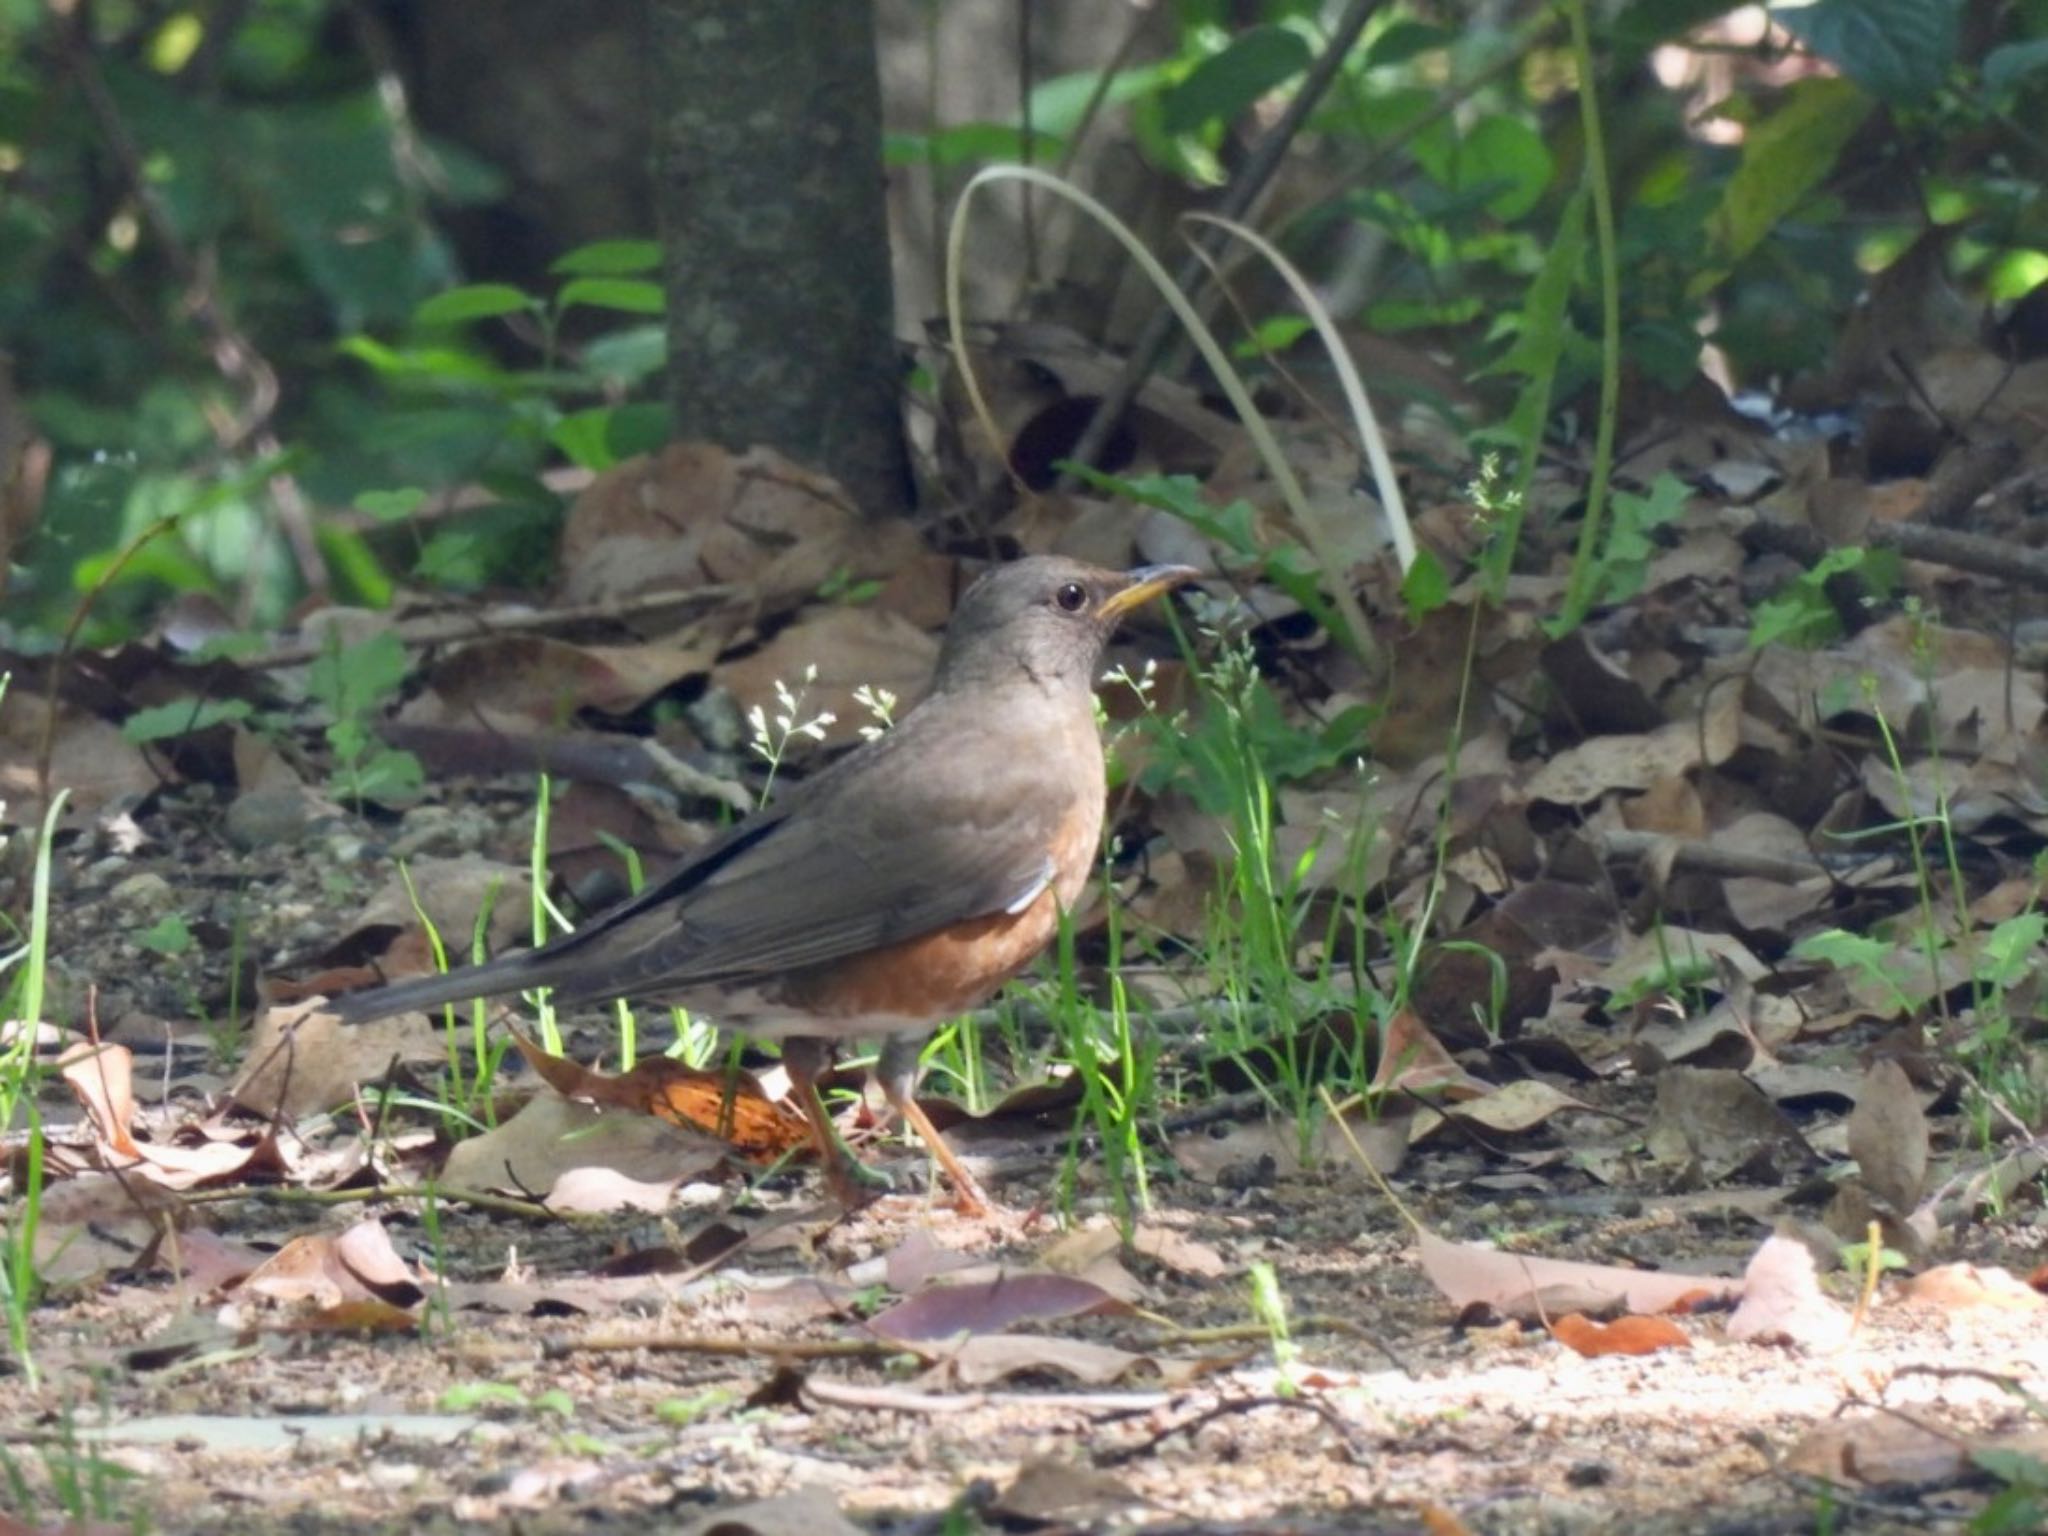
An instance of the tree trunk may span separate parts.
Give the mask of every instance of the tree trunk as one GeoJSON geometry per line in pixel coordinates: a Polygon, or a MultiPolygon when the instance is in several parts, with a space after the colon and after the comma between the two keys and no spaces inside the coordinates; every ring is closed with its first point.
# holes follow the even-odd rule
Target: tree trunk
{"type": "Polygon", "coordinates": [[[837,478],[870,516],[899,512],[909,504],[910,480],[901,413],[902,369],[895,346],[873,16],[868,0],[652,0],[659,214],[666,255],[670,393],[679,434],[739,449],[764,444],[837,478]]]}

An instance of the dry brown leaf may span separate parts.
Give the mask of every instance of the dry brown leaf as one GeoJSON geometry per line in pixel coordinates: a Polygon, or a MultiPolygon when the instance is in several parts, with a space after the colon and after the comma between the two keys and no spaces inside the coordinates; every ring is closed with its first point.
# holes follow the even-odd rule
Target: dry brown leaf
{"type": "Polygon", "coordinates": [[[681,1528],[681,1536],[865,1536],[864,1531],[841,1515],[835,1494],[825,1487],[811,1487],[765,1500],[742,1504],[703,1517],[681,1528]]]}
{"type": "Polygon", "coordinates": [[[1019,1522],[1030,1528],[1054,1525],[1099,1527],[1125,1512],[1145,1507],[1147,1502],[1115,1476],[1092,1468],[1049,1459],[1026,1462],[988,1508],[989,1514],[1004,1522],[1019,1522]]]}
{"type": "MultiPolygon", "coordinates": [[[[1219,1136],[1203,1130],[1175,1137],[1169,1145],[1173,1158],[1185,1171],[1206,1182],[1242,1187],[1271,1183],[1276,1176],[1296,1176],[1312,1168],[1340,1183],[1364,1183],[1343,1133],[1325,1117],[1319,1119],[1310,1143],[1308,1163],[1303,1162],[1300,1127],[1292,1120],[1262,1120],[1233,1126],[1219,1136]]],[[[1403,1103],[1373,1116],[1357,1113],[1347,1121],[1375,1169],[1385,1176],[1398,1170],[1407,1152],[1414,1118],[1413,1107],[1403,1103]]]]}
{"type": "Polygon", "coordinates": [[[2002,1267],[1985,1267],[1959,1262],[1935,1267],[1907,1280],[1904,1293],[1909,1300],[1954,1311],[1978,1308],[2034,1313],[2048,1307],[2048,1297],[2002,1267]]]}
{"type": "Polygon", "coordinates": [[[1897,1061],[1886,1056],[1873,1062],[1865,1074],[1847,1123],[1848,1150],[1858,1165],[1864,1186],[1900,1217],[1914,1211],[1925,1191],[1929,1156],[1929,1128],[1919,1094],[1897,1061]]]}
{"type": "Polygon", "coordinates": [[[582,1104],[549,1092],[537,1095],[509,1120],[483,1135],[456,1144],[441,1173],[445,1182],[470,1189],[504,1189],[519,1195],[551,1189],[569,1171],[579,1168],[608,1168],[642,1184],[657,1184],[707,1173],[724,1159],[725,1148],[711,1139],[642,1114],[582,1104]]]}
{"type": "Polygon", "coordinates": [[[1724,686],[1710,693],[1699,717],[1673,721],[1644,734],[1595,737],[1551,757],[1535,773],[1524,788],[1529,799],[1573,806],[1595,800],[1612,789],[1646,791],[1663,778],[1725,763],[1740,744],[1741,690],[1724,686]]]}
{"type": "Polygon", "coordinates": [[[1404,1093],[1455,1100],[1479,1099],[1494,1091],[1493,1086],[1462,1069],[1414,1010],[1403,1008],[1382,1026],[1379,1057],[1369,1091],[1376,1095],[1404,1093]]]}
{"type": "Polygon", "coordinates": [[[1132,1378],[1153,1378],[1172,1388],[1181,1388],[1202,1376],[1236,1363],[1243,1355],[1202,1359],[1182,1359],[1136,1354],[1097,1342],[1037,1334],[981,1334],[941,1346],[935,1365],[925,1379],[935,1385],[984,1386],[1019,1375],[1055,1374],[1088,1386],[1106,1386],[1132,1378]]]}
{"type": "Polygon", "coordinates": [[[1815,1161],[1814,1154],[1790,1119],[1758,1087],[1739,1072],[1670,1065],[1658,1074],[1655,1117],[1644,1138],[1653,1159],[1686,1169],[1691,1179],[1710,1184],[1738,1176],[1761,1181],[1773,1180],[1782,1170],[1807,1168],[1815,1161]]]}
{"type": "MultiPolygon", "coordinates": [[[[71,815],[91,815],[115,802],[139,797],[158,789],[171,773],[167,765],[159,774],[141,748],[127,741],[118,725],[60,703],[51,740],[50,784],[71,791],[66,807],[71,815]]],[[[37,804],[38,784],[36,769],[50,715],[44,696],[16,683],[0,701],[0,800],[22,808],[37,804]]]]}
{"type": "Polygon", "coordinates": [[[317,1002],[271,1007],[257,1017],[242,1068],[226,1092],[232,1101],[260,1117],[289,1120],[348,1101],[358,1084],[380,1081],[396,1063],[437,1061],[445,1058],[445,1047],[436,1034],[421,1026],[417,1015],[346,1026],[317,1002]]]}
{"type": "MultiPolygon", "coordinates": [[[[897,718],[921,697],[927,687],[938,653],[938,639],[896,615],[871,606],[834,606],[813,610],[779,632],[768,644],[749,655],[722,664],[713,671],[716,684],[730,693],[743,712],[759,707],[772,719],[781,711],[775,689],[778,682],[803,693],[802,714],[806,721],[824,711],[835,716],[826,731],[826,741],[844,745],[858,740],[859,727],[876,723],[852,695],[859,686],[888,690],[898,696],[897,718]],[[804,681],[813,668],[815,678],[804,681]]],[[[811,745],[807,737],[791,743],[797,750],[811,745]]]]}
{"type": "Polygon", "coordinates": [[[1880,1487],[1889,1484],[1936,1485],[1962,1474],[1971,1466],[1973,1449],[1969,1439],[1958,1433],[1946,1432],[1895,1413],[1870,1413],[1837,1416],[1815,1426],[1783,1457],[1786,1470],[1848,1486],[1880,1487]]]}
{"type": "Polygon", "coordinates": [[[99,1144],[120,1163],[139,1161],[144,1155],[133,1138],[131,1127],[136,1110],[132,1080],[132,1053],[123,1045],[80,1042],[68,1047],[58,1058],[59,1073],[77,1096],[90,1121],[99,1144]]]}
{"type": "Polygon", "coordinates": [[[437,660],[425,676],[426,690],[402,709],[399,718],[413,724],[481,723],[505,730],[562,728],[583,708],[623,715],[685,678],[706,674],[738,624],[735,616],[719,615],[695,623],[676,635],[635,646],[584,645],[530,633],[498,636],[468,644],[437,660]]]}
{"type": "MultiPolygon", "coordinates": [[[[1523,1079],[1490,1090],[1482,1097],[1450,1106],[1441,1112],[1445,1120],[1454,1124],[1471,1124],[1501,1134],[1516,1134],[1536,1128],[1556,1114],[1570,1110],[1588,1110],[1590,1106],[1538,1079],[1523,1079]]],[[[1418,1129],[1417,1138],[1424,1134],[1418,1129]]]]}
{"type": "Polygon", "coordinates": [[[1129,1307],[1098,1285],[1076,1277],[1051,1274],[1007,1274],[985,1283],[934,1287],[884,1310],[867,1321],[867,1328],[881,1338],[908,1342],[935,1341],[958,1335],[999,1332],[1023,1321],[1048,1321],[1071,1316],[1129,1311],[1129,1307]]]}
{"type": "Polygon", "coordinates": [[[1702,1297],[1732,1297],[1740,1293],[1740,1284],[1730,1280],[1509,1253],[1476,1245],[1450,1242],[1424,1229],[1417,1233],[1419,1258],[1426,1275],[1458,1310],[1479,1307],[1525,1319],[1571,1311],[1603,1312],[1619,1306],[1632,1313],[1662,1313],[1696,1305],[1702,1297]]]}

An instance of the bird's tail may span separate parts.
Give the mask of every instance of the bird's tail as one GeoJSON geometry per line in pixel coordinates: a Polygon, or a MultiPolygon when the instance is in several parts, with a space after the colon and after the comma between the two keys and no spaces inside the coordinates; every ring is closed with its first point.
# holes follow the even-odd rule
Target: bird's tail
{"type": "Polygon", "coordinates": [[[325,1007],[347,1024],[357,1024],[408,1011],[430,1010],[446,1004],[499,996],[551,984],[555,967],[542,951],[520,951],[481,964],[343,995],[325,1007]]]}

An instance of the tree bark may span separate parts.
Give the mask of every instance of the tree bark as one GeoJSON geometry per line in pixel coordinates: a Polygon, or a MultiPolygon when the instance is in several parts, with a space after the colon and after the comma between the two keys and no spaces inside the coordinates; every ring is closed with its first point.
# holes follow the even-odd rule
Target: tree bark
{"type": "Polygon", "coordinates": [[[737,450],[763,444],[836,477],[871,517],[899,512],[908,505],[911,485],[901,412],[902,370],[895,344],[873,14],[868,0],[652,0],[658,193],[668,298],[669,390],[680,437],[710,439],[737,450]]]}

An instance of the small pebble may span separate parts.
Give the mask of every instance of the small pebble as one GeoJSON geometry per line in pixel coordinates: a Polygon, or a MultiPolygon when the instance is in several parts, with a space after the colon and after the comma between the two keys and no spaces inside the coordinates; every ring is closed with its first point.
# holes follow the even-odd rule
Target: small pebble
{"type": "Polygon", "coordinates": [[[238,796],[228,808],[223,823],[226,836],[232,845],[243,852],[253,852],[272,847],[290,847],[303,839],[310,825],[309,807],[304,796],[298,790],[256,790],[238,796]]]}

